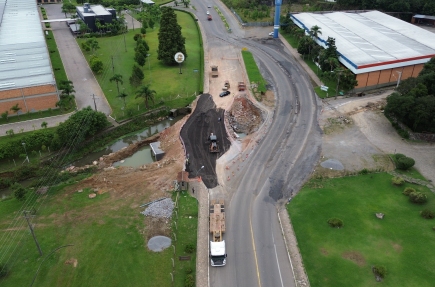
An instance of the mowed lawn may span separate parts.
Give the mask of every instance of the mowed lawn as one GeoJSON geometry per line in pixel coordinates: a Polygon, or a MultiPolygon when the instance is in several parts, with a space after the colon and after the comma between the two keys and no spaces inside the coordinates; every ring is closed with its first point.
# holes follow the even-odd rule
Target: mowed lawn
{"type": "MultiPolygon", "coordinates": [[[[182,28],[182,34],[186,39],[186,47],[187,57],[185,61],[182,65],[182,74],[178,74],[180,70],[178,65],[172,66],[167,66],[163,64],[157,59],[158,41],[158,34],[159,28],[158,23],[154,30],[148,27],[145,39],[150,49],[149,52],[150,55],[142,69],[145,77],[143,81],[144,85],[150,84],[150,88],[156,91],[155,100],[155,105],[163,104],[169,107],[182,107],[188,105],[195,98],[194,94],[199,92],[199,83],[203,80],[200,76],[201,67],[200,54],[201,47],[200,42],[200,35],[193,18],[187,13],[176,11],[178,23],[182,28]]],[[[110,78],[115,74],[121,74],[123,77],[123,85],[120,85],[120,92],[127,93],[126,102],[126,109],[131,113],[136,114],[145,112],[145,106],[142,98],[135,99],[135,88],[130,85],[129,81],[134,63],[134,53],[135,42],[133,38],[135,34],[140,33],[140,29],[136,27],[135,31],[131,30],[125,35],[125,44],[124,41],[124,35],[109,37],[97,38],[100,48],[95,53],[104,64],[104,71],[96,77],[113,111],[112,115],[118,119],[127,117],[127,112],[123,117],[123,100],[118,97],[117,87],[115,82],[110,82],[110,78]]],[[[83,51],[88,62],[92,55],[92,52],[83,51]]],[[[77,39],[79,46],[87,39],[77,39]]]]}
{"type": "MultiPolygon", "coordinates": [[[[108,192],[98,196],[92,200],[88,198],[89,191],[85,190],[81,193],[76,192],[76,188],[68,187],[66,191],[63,185],[54,188],[46,200],[41,197],[35,205],[44,204],[34,221],[36,225],[35,232],[45,256],[57,248],[70,244],[74,245],[59,249],[46,259],[42,264],[34,286],[151,286],[171,286],[171,278],[169,274],[172,270],[173,249],[169,248],[161,252],[156,253],[148,250],[144,234],[147,228],[144,223],[144,216],[138,212],[144,209],[133,206],[149,201],[148,195],[144,195],[139,198],[123,197],[113,198],[108,192]]],[[[10,258],[8,262],[10,270],[8,277],[0,281],[1,287],[29,286],[41,262],[37,249],[23,218],[19,229],[14,228],[6,230],[22,204],[15,199],[0,201],[0,239],[7,235],[11,240],[7,240],[7,244],[0,247],[0,253],[7,252],[7,256],[2,258],[10,258]],[[11,257],[11,251],[15,251],[11,257]]],[[[193,214],[197,210],[194,205],[193,214]]]]}
{"type": "Polygon", "coordinates": [[[414,287],[435,286],[435,231],[431,229],[435,224],[435,220],[422,219],[419,212],[425,208],[435,211],[435,195],[425,187],[408,184],[398,187],[391,185],[392,176],[386,173],[332,179],[310,181],[292,201],[287,207],[292,221],[308,276],[312,287],[365,286],[399,286],[414,287]],[[409,202],[407,197],[401,193],[408,185],[427,194],[429,201],[423,205],[417,205],[409,202]],[[387,267],[387,274],[382,283],[377,283],[370,268],[375,265],[381,265],[387,267]],[[329,227],[327,220],[333,217],[343,219],[344,227],[339,229],[329,227]],[[381,212],[386,215],[382,220],[375,217],[376,212],[381,212]]]}

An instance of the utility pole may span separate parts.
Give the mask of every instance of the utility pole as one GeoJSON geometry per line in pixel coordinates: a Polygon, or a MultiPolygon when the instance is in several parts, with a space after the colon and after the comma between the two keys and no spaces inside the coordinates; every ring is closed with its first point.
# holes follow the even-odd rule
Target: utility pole
{"type": "Polygon", "coordinates": [[[95,95],[93,94],[91,95],[93,98],[95,110],[96,112],[97,110],[97,108],[95,99],[95,95]]]}
{"type": "Polygon", "coordinates": [[[338,76],[337,81],[336,94],[335,99],[337,99],[338,93],[339,84],[341,72],[343,71],[340,70],[336,70],[337,74],[337,78],[338,76]]]}
{"type": "Polygon", "coordinates": [[[40,254],[40,256],[43,256],[43,253],[39,244],[34,233],[33,227],[32,226],[29,221],[28,211],[23,211],[24,215],[25,218],[27,222],[29,227],[34,240],[40,254]]]}

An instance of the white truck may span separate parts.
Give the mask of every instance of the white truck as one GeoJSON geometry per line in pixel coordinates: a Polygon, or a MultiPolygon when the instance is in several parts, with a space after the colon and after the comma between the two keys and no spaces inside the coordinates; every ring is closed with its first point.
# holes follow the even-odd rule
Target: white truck
{"type": "Polygon", "coordinates": [[[227,256],[225,246],[225,240],[223,240],[223,234],[225,231],[225,219],[224,200],[217,202],[213,200],[210,205],[209,222],[210,220],[210,232],[212,236],[212,241],[210,241],[210,256],[211,266],[226,266],[226,258],[227,256]]]}

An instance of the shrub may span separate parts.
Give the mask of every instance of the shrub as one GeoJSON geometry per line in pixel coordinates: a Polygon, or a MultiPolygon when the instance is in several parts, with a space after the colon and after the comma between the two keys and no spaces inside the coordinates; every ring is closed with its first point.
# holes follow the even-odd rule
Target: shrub
{"type": "Polygon", "coordinates": [[[187,287],[194,287],[195,285],[195,280],[192,274],[188,274],[186,277],[184,286],[187,287]]]}
{"type": "Polygon", "coordinates": [[[25,198],[27,190],[20,184],[18,183],[14,183],[12,186],[13,193],[16,199],[20,200],[18,201],[23,201],[25,198]]]}
{"type": "Polygon", "coordinates": [[[185,248],[185,252],[190,254],[194,252],[196,249],[195,245],[193,244],[187,244],[185,248]]]}
{"type": "Polygon", "coordinates": [[[396,164],[397,168],[403,170],[407,170],[413,166],[414,166],[415,162],[415,160],[409,157],[401,157],[403,158],[396,159],[396,164]]]}
{"type": "Polygon", "coordinates": [[[7,276],[9,271],[8,268],[8,266],[4,264],[0,264],[0,278],[3,278],[7,276]]]}
{"type": "Polygon", "coordinates": [[[396,176],[398,177],[393,177],[392,180],[392,184],[398,186],[400,186],[404,184],[405,182],[403,178],[396,176]]]}
{"type": "Polygon", "coordinates": [[[421,216],[426,219],[431,219],[435,218],[435,213],[432,211],[427,209],[423,209],[425,210],[421,211],[421,216]]]}
{"type": "Polygon", "coordinates": [[[190,274],[193,273],[193,269],[189,267],[187,268],[186,269],[186,274],[190,274]]]}
{"type": "Polygon", "coordinates": [[[387,271],[385,267],[383,266],[374,266],[372,269],[374,274],[382,278],[384,278],[387,273],[387,271]]]}
{"type": "Polygon", "coordinates": [[[90,61],[90,63],[91,69],[94,73],[99,74],[103,71],[103,63],[98,57],[94,56],[93,56],[90,61]]]}
{"type": "Polygon", "coordinates": [[[424,193],[415,191],[417,192],[411,192],[409,195],[409,199],[411,202],[421,204],[427,202],[427,197],[424,193]]]}
{"type": "Polygon", "coordinates": [[[406,187],[402,193],[403,194],[407,196],[409,196],[410,193],[415,192],[417,191],[413,188],[407,187],[407,189],[406,187]]]}
{"type": "Polygon", "coordinates": [[[337,218],[332,218],[327,221],[330,226],[334,228],[336,227],[339,228],[343,226],[343,221],[337,218]]]}
{"type": "Polygon", "coordinates": [[[368,174],[369,172],[367,168],[362,169],[359,173],[359,174],[364,175],[368,174]]]}

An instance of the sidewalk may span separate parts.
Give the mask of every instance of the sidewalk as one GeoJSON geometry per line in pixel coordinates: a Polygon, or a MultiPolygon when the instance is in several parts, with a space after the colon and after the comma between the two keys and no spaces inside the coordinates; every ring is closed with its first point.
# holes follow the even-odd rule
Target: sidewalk
{"type": "Polygon", "coordinates": [[[48,123],[47,127],[52,127],[56,126],[61,122],[63,122],[70,117],[74,112],[67,114],[37,119],[20,122],[6,124],[0,125],[0,137],[6,136],[6,131],[12,129],[16,135],[21,132],[35,131],[33,130],[43,129],[40,125],[44,122],[48,123]]]}
{"type": "Polygon", "coordinates": [[[319,86],[323,84],[322,83],[321,81],[315,73],[315,72],[311,70],[311,69],[305,62],[301,57],[297,50],[290,46],[284,37],[280,34],[278,34],[281,41],[293,56],[300,64],[308,74],[312,80],[313,81],[319,86]]]}

